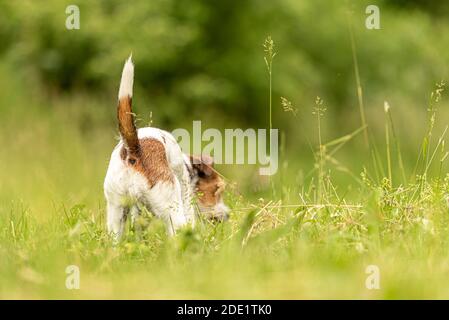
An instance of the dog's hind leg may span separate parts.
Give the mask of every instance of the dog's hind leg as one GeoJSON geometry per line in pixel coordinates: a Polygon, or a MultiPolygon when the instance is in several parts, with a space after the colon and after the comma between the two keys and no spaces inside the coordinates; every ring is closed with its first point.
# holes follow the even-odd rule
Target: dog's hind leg
{"type": "Polygon", "coordinates": [[[139,206],[139,204],[135,203],[130,209],[131,222],[135,232],[139,239],[140,239],[142,232],[143,228],[142,227],[142,222],[140,218],[141,216],[141,209],[139,206]]]}
{"type": "Polygon", "coordinates": [[[181,197],[183,208],[184,214],[188,222],[194,226],[194,210],[192,201],[193,201],[192,191],[189,174],[187,168],[186,170],[185,165],[183,162],[173,168],[174,172],[178,179],[180,186],[181,197]]]}
{"type": "Polygon", "coordinates": [[[130,210],[131,222],[134,227],[140,217],[141,213],[141,209],[138,206],[138,204],[134,204],[136,205],[131,206],[130,210]]]}
{"type": "Polygon", "coordinates": [[[107,224],[108,232],[114,239],[116,241],[120,240],[124,230],[125,222],[126,224],[127,213],[128,209],[125,207],[112,201],[108,200],[107,203],[107,224]]]}
{"type": "Polygon", "coordinates": [[[185,161],[184,155],[180,147],[176,142],[172,136],[166,136],[167,157],[169,161],[171,169],[173,170],[174,174],[179,182],[181,195],[182,206],[184,214],[188,222],[194,225],[194,209],[192,201],[193,201],[193,192],[190,179],[189,172],[186,166],[185,161]]]}
{"type": "Polygon", "coordinates": [[[157,216],[161,218],[166,222],[169,235],[174,235],[177,229],[181,228],[187,224],[187,220],[184,214],[181,192],[181,187],[177,177],[172,177],[174,178],[172,182],[159,182],[153,187],[148,195],[148,204],[151,204],[151,211],[157,216]]]}

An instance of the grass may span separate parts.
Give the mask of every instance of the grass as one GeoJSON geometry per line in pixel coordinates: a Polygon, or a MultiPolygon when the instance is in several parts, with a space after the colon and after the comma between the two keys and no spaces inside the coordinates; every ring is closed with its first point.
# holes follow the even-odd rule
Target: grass
{"type": "MultiPolygon", "coordinates": [[[[214,225],[202,222],[196,230],[184,230],[174,238],[167,239],[164,226],[159,221],[148,218],[146,231],[139,240],[130,228],[125,240],[114,248],[104,230],[104,209],[80,205],[56,208],[46,221],[38,222],[27,208],[19,204],[2,214],[0,239],[2,261],[0,265],[2,281],[1,298],[298,298],[445,298],[449,293],[446,284],[448,256],[448,202],[446,193],[449,187],[449,177],[442,183],[426,184],[421,198],[410,204],[411,199],[420,185],[410,185],[405,188],[394,189],[386,182],[379,186],[367,180],[362,191],[366,195],[363,204],[351,205],[334,195],[332,203],[316,205],[307,202],[298,206],[284,206],[278,202],[272,201],[249,204],[232,204],[235,210],[230,223],[214,225]],[[81,289],[72,291],[65,288],[65,268],[69,265],[78,265],[81,272],[81,289]],[[365,287],[366,267],[373,264],[378,265],[381,273],[381,290],[369,290],[365,287]]],[[[306,199],[311,195],[306,193],[301,196],[306,199]]]]}
{"type": "MultiPolygon", "coordinates": [[[[232,209],[231,221],[219,224],[200,221],[195,229],[185,229],[168,239],[162,222],[149,216],[142,218],[144,232],[138,236],[129,225],[124,241],[113,247],[105,229],[105,209],[101,186],[115,131],[107,123],[111,120],[97,109],[103,102],[87,97],[60,97],[47,108],[45,99],[32,100],[32,108],[3,110],[1,143],[9,151],[0,153],[0,258],[0,298],[121,298],[257,299],[261,298],[282,299],[345,298],[367,299],[376,298],[449,298],[447,279],[449,275],[449,175],[445,174],[444,164],[447,159],[443,132],[437,142],[432,143],[437,106],[442,97],[442,86],[438,86],[431,96],[427,129],[415,170],[408,179],[390,108],[385,108],[386,158],[371,140],[365,170],[360,173],[355,170],[359,157],[346,167],[334,155],[362,132],[366,133],[366,124],[342,137],[327,141],[322,131],[324,107],[323,100],[317,99],[314,109],[317,125],[318,146],[311,172],[297,185],[290,177],[295,176],[294,167],[282,166],[283,185],[274,180],[265,190],[270,195],[272,186],[283,200],[270,196],[257,199],[248,189],[243,193],[232,182],[226,196],[227,202],[232,209]],[[67,275],[65,271],[70,264],[80,268],[80,290],[68,290],[65,286],[67,275]],[[377,265],[380,271],[380,290],[370,290],[366,288],[367,267],[377,265]],[[347,188],[334,179],[334,171],[344,172],[355,187],[347,188]],[[90,127],[77,127],[86,122],[98,124],[90,127]],[[393,149],[397,152],[398,164],[393,161],[393,149]],[[80,104],[88,111],[80,116],[80,104]],[[394,178],[397,170],[401,179],[394,178]]],[[[30,97],[25,94],[15,93],[23,78],[16,83],[8,78],[2,105],[29,106],[30,97]]],[[[284,110],[293,112],[292,104],[285,99],[284,110]]],[[[270,89],[271,95],[271,61],[269,61],[270,89]]],[[[11,74],[10,70],[2,70],[0,74],[11,74]]],[[[297,159],[286,158],[284,164],[297,159]]],[[[270,96],[270,128],[272,108],[270,96]]]]}

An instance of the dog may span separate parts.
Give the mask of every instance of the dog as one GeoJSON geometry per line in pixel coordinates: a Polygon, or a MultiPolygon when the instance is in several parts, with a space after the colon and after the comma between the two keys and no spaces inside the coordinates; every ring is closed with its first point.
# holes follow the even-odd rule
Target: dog
{"type": "Polygon", "coordinates": [[[173,236],[179,228],[189,224],[194,226],[195,220],[195,207],[193,201],[195,196],[199,212],[209,218],[224,220],[228,217],[229,208],[223,203],[223,195],[225,183],[221,176],[215,171],[212,157],[206,156],[192,156],[184,154],[174,137],[169,132],[153,127],[147,127],[136,129],[132,107],[133,84],[134,78],[134,66],[131,56],[126,60],[123,68],[119,90],[117,113],[120,140],[112,152],[104,183],[104,192],[107,204],[107,230],[117,241],[122,236],[127,217],[131,215],[133,224],[141,212],[142,205],[156,216],[164,220],[167,226],[168,233],[173,236]]]}

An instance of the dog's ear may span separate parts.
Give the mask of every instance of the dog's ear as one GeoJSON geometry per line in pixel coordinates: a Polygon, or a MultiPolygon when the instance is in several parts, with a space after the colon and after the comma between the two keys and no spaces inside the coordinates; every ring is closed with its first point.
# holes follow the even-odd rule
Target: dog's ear
{"type": "Polygon", "coordinates": [[[208,177],[212,175],[214,171],[213,166],[214,166],[214,162],[213,158],[207,155],[196,156],[194,155],[190,155],[190,161],[194,169],[197,170],[199,177],[208,177]]]}

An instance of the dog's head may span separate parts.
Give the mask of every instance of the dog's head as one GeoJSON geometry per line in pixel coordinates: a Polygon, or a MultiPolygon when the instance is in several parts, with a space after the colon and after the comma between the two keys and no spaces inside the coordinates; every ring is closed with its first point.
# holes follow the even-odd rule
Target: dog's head
{"type": "Polygon", "coordinates": [[[201,156],[190,156],[189,158],[192,169],[192,180],[198,200],[198,205],[201,212],[207,217],[214,220],[227,220],[229,216],[229,208],[223,203],[223,193],[225,189],[225,182],[214,168],[213,158],[203,155],[201,156]]]}

